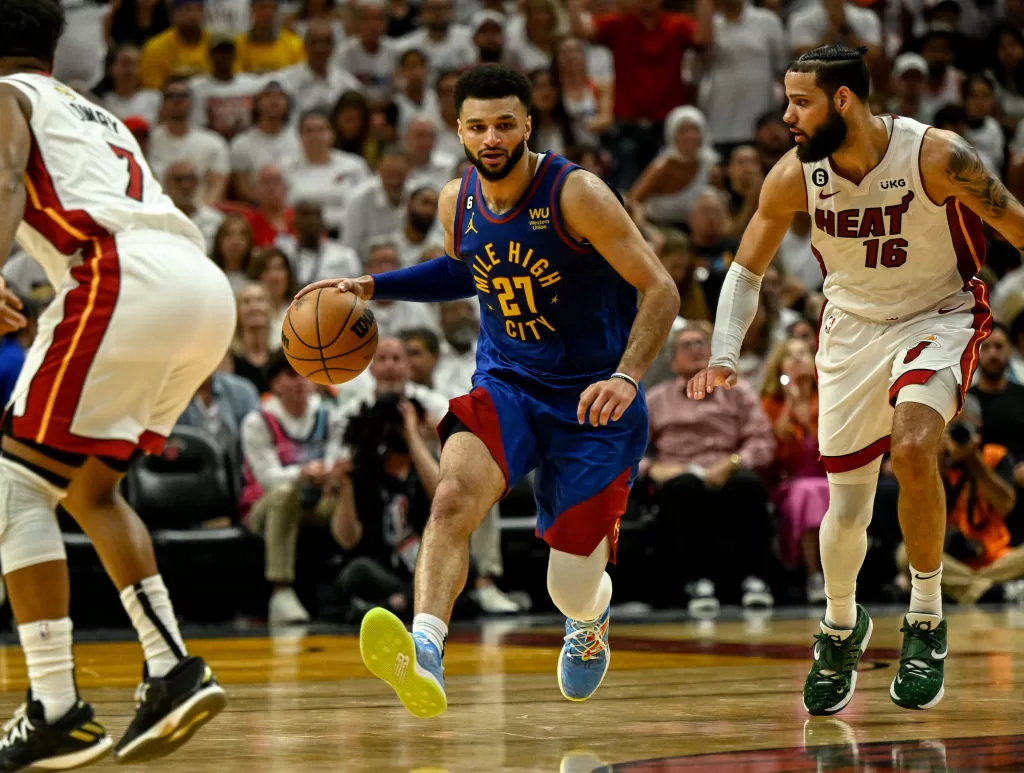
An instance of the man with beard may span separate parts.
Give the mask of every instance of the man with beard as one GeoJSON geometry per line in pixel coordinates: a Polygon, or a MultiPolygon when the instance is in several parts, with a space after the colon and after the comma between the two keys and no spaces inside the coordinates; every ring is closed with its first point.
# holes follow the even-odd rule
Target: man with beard
{"type": "Polygon", "coordinates": [[[411,192],[406,209],[406,214],[401,227],[393,236],[399,248],[400,260],[403,266],[410,266],[418,262],[425,248],[431,244],[444,245],[444,234],[437,222],[438,192],[432,187],[418,187],[411,192]]]}
{"type": "Polygon", "coordinates": [[[979,367],[980,375],[971,391],[979,400],[983,416],[983,442],[998,444],[1007,448],[1014,459],[1018,460],[1014,470],[1015,485],[1020,489],[1024,489],[1024,386],[1010,381],[1010,360],[1012,349],[1009,331],[1005,325],[996,322],[988,339],[981,345],[979,367]]]}
{"type": "Polygon", "coordinates": [[[604,568],[615,555],[619,522],[647,440],[647,410],[638,382],[664,343],[680,304],[676,288],[612,190],[598,178],[556,155],[529,152],[531,87],[524,75],[496,64],[476,66],[458,80],[455,96],[460,137],[472,167],[442,190],[439,205],[447,255],[415,266],[372,276],[316,283],[303,290],[334,286],[364,298],[445,301],[478,296],[481,322],[472,392],[453,399],[438,431],[442,439],[441,474],[417,563],[413,633],[385,609],[373,609],[363,620],[359,646],[368,669],[393,687],[405,706],[418,717],[434,717],[447,709],[442,660],[453,603],[467,581],[470,538],[492,506],[529,472],[536,469],[537,532],[550,546],[547,587],[553,602],[566,617],[566,637],[557,668],[559,687],[568,700],[586,701],[600,685],[609,665],[608,628],[612,583],[604,568]]]}
{"type": "Polygon", "coordinates": [[[889,690],[893,701],[904,708],[933,708],[943,697],[947,633],[940,592],[946,507],[936,460],[946,425],[959,410],[977,364],[979,347],[992,328],[986,289],[974,278],[986,256],[982,220],[1003,234],[1012,245],[1024,246],[1024,210],[961,137],[902,117],[872,115],[867,105],[869,78],[862,50],[833,44],[806,53],[791,65],[784,80],[789,104],[784,117],[798,145],[772,169],[762,188],[759,209],[749,224],[721,292],[710,366],[689,381],[688,392],[697,399],[735,383],[740,344],[756,311],[761,280],[796,212],[809,211],[814,222],[811,245],[825,275],[820,344],[816,362],[819,379],[819,444],[830,485],[830,506],[819,533],[827,603],[804,692],[804,705],[811,714],[835,714],[849,703],[856,685],[856,666],[873,629],[866,610],[855,603],[856,579],[866,551],[866,537],[882,454],[888,449],[900,490],[898,510],[911,568],[912,590],[909,611],[902,624],[903,643],[899,667],[889,690]]]}

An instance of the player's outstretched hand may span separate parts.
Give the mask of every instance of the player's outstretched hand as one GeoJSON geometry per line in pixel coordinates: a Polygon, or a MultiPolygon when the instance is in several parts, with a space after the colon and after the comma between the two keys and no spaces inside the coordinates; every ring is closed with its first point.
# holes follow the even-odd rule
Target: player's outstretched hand
{"type": "Polygon", "coordinates": [[[15,293],[8,289],[4,280],[0,277],[0,335],[5,335],[10,332],[24,328],[28,321],[19,311],[24,305],[15,293]]]}
{"type": "Polygon", "coordinates": [[[330,279],[318,281],[307,285],[298,292],[295,297],[297,299],[310,292],[317,289],[335,287],[343,291],[351,292],[358,297],[368,300],[372,298],[374,287],[374,278],[368,275],[353,279],[330,279]]]}
{"type": "Polygon", "coordinates": [[[690,379],[687,386],[687,393],[690,398],[700,400],[713,392],[716,387],[730,388],[737,383],[737,375],[732,369],[721,366],[712,366],[702,370],[690,379]]]}
{"type": "Polygon", "coordinates": [[[609,421],[617,421],[625,412],[636,396],[637,391],[632,384],[621,378],[611,378],[591,385],[582,393],[578,407],[577,416],[579,424],[589,423],[594,427],[607,425],[609,421]]]}

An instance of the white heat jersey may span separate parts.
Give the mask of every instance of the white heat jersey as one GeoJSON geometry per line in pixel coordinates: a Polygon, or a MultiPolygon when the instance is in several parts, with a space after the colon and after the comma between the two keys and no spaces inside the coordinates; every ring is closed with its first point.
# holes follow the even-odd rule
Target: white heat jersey
{"type": "Polygon", "coordinates": [[[823,292],[830,303],[847,312],[875,322],[899,321],[933,308],[964,288],[981,267],[986,253],[981,219],[955,199],[937,205],[929,199],[921,179],[919,161],[921,145],[928,126],[906,117],[882,116],[890,133],[889,147],[880,163],[857,185],[834,172],[828,159],[803,165],[809,212],[813,221],[811,245],[825,275],[823,292]]]}
{"type": "Polygon", "coordinates": [[[75,264],[111,249],[114,236],[131,231],[164,231],[185,237],[205,254],[205,242],[199,230],[163,192],[133,135],[113,114],[81,96],[46,74],[23,73],[0,78],[0,82],[16,87],[30,102],[32,143],[25,179],[27,195],[24,216],[15,238],[43,268],[50,282],[56,287],[75,264]]]}

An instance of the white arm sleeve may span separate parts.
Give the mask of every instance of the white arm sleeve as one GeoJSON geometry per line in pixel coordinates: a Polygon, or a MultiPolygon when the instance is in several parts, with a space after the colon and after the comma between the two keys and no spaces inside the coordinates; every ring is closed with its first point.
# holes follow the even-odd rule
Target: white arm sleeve
{"type": "Polygon", "coordinates": [[[742,343],[747,331],[757,312],[762,277],[734,262],[729,268],[721,290],[712,342],[710,366],[722,366],[738,372],[738,362],[742,343]]]}

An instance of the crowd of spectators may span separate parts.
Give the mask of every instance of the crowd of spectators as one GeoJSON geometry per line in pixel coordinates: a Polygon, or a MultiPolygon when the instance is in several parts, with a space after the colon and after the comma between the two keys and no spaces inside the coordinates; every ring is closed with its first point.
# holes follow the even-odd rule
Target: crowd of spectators
{"type": "MultiPolygon", "coordinates": [[[[55,75],[126,121],[172,200],[197,224],[237,293],[239,327],[224,365],[198,392],[181,423],[204,429],[231,459],[243,501],[237,519],[265,539],[271,620],[304,620],[310,616],[293,591],[299,528],[321,528],[345,557],[338,583],[354,600],[408,610],[411,574],[437,474],[437,440],[432,428],[451,398],[470,389],[478,327],[476,300],[434,305],[373,301],[381,339],[369,371],[337,389],[320,389],[297,376],[280,354],[279,326],[295,289],[315,279],[385,271],[442,255],[445,241],[437,216],[438,190],[465,169],[452,93],[459,73],[479,62],[501,62],[527,73],[534,86],[532,150],[563,153],[622,192],[628,210],[678,285],[682,305],[672,335],[647,377],[652,436],[629,516],[648,523],[650,555],[674,580],[664,597],[644,600],[713,613],[721,599],[765,607],[787,586],[789,599],[824,601],[816,535],[829,501],[816,441],[817,401],[814,367],[822,275],[810,248],[810,217],[797,216],[763,282],[760,308],[742,347],[740,386],[699,403],[687,401],[683,381],[706,363],[720,285],[757,203],[765,173],[792,145],[783,117],[783,75],[790,59],[817,45],[838,41],[867,47],[874,107],[948,128],[966,137],[1017,196],[1024,194],[1024,2],[1010,0],[648,0],[64,0],[70,23],[58,51],[55,75]]],[[[989,262],[981,273],[1000,324],[983,347],[968,420],[951,433],[942,459],[951,508],[947,572],[951,595],[972,602],[998,585],[1007,598],[1024,597],[1018,545],[1024,536],[1024,270],[1018,250],[988,230],[989,262]]],[[[515,612],[521,605],[502,592],[501,515],[496,506],[473,541],[473,598],[487,612],[515,612]]],[[[897,594],[903,585],[892,475],[884,466],[871,536],[877,587],[897,594]]],[[[38,309],[53,295],[39,266],[17,250],[4,265],[4,277],[38,309]]],[[[33,334],[31,326],[0,348],[0,381],[7,390],[33,334]]]]}

